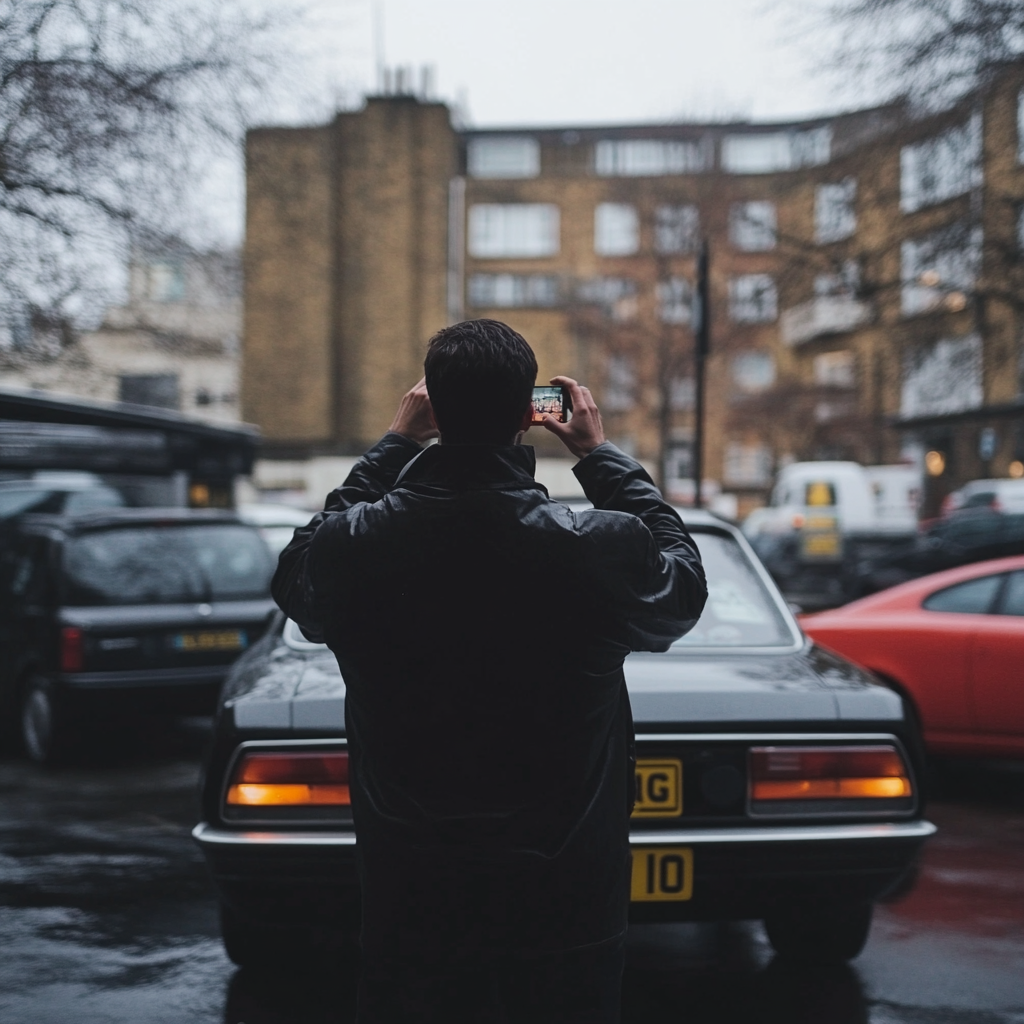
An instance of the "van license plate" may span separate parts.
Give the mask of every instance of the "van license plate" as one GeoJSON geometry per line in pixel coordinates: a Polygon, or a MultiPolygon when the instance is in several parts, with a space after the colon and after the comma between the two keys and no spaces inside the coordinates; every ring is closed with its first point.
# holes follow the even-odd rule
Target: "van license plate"
{"type": "Polygon", "coordinates": [[[691,848],[679,847],[632,848],[631,901],[639,902],[685,901],[691,899],[693,890],[693,852],[691,848]]]}

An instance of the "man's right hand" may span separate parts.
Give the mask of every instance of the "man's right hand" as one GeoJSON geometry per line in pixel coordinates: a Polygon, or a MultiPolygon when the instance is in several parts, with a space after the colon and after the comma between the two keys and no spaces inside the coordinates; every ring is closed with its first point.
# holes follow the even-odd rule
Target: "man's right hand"
{"type": "Polygon", "coordinates": [[[573,379],[563,376],[557,376],[549,381],[553,385],[560,385],[566,388],[569,393],[572,404],[572,418],[566,423],[561,423],[549,414],[545,415],[543,422],[544,428],[557,435],[571,453],[582,460],[606,440],[599,410],[588,388],[581,386],[573,379]]]}
{"type": "Polygon", "coordinates": [[[404,395],[388,432],[398,433],[421,445],[425,444],[430,439],[438,436],[438,431],[424,380],[422,379],[404,395]]]}

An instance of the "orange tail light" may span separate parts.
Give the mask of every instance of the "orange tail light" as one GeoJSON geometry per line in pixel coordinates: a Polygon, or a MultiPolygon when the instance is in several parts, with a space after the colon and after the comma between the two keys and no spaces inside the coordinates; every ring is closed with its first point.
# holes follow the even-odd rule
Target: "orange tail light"
{"type": "Polygon", "coordinates": [[[253,752],[243,754],[236,765],[227,794],[227,804],[231,806],[350,806],[348,753],[344,751],[318,752],[253,752]]]}
{"type": "Polygon", "coordinates": [[[892,745],[871,746],[797,747],[757,747],[750,750],[750,792],[752,801],[864,799],[876,798],[889,799],[913,796],[913,791],[908,769],[899,751],[892,745]]]}

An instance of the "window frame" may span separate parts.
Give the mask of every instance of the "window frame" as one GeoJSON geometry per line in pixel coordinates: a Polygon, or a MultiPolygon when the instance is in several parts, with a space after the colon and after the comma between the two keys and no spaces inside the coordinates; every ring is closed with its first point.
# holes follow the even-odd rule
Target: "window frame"
{"type": "Polygon", "coordinates": [[[483,260],[498,259],[550,259],[560,254],[561,208],[555,203],[484,203],[473,203],[468,210],[467,254],[470,258],[483,260]],[[503,219],[502,232],[507,236],[510,211],[537,211],[538,224],[542,218],[539,211],[544,211],[543,217],[547,218],[546,230],[548,235],[542,240],[544,244],[524,245],[517,248],[509,245],[507,237],[503,239],[503,244],[500,248],[493,245],[482,237],[485,233],[482,222],[500,210],[503,219]]]}
{"type": "Polygon", "coordinates": [[[594,208],[594,253],[599,256],[613,258],[634,256],[639,253],[641,241],[641,229],[639,211],[635,203],[601,201],[594,208]],[[608,246],[613,226],[618,230],[624,226],[627,219],[632,221],[632,248],[617,248],[608,246]],[[615,221],[621,214],[623,219],[616,224],[615,221]]]}

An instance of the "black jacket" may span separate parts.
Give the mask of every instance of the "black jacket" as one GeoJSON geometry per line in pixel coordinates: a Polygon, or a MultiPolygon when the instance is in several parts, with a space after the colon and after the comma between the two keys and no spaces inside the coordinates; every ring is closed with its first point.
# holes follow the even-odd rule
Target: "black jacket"
{"type": "Polygon", "coordinates": [[[429,942],[437,949],[566,948],[606,939],[625,929],[629,878],[628,819],[632,796],[632,723],[621,665],[632,650],[662,651],[693,626],[703,608],[707,589],[699,555],[679,516],[663,499],[640,464],[606,443],[574,467],[594,510],[573,512],[534,481],[534,449],[524,446],[419,446],[389,433],[364,456],[319,513],[282,553],[273,584],[274,598],[311,639],[324,640],[336,655],[347,686],[346,714],[354,813],[363,883],[364,945],[395,952],[429,942]]]}

